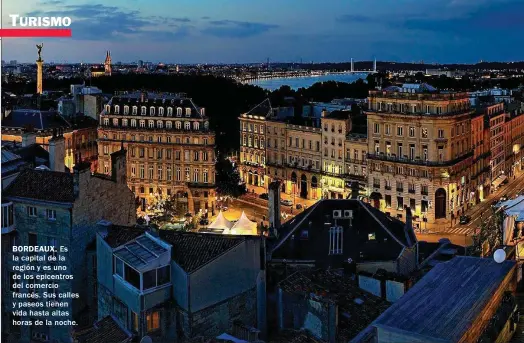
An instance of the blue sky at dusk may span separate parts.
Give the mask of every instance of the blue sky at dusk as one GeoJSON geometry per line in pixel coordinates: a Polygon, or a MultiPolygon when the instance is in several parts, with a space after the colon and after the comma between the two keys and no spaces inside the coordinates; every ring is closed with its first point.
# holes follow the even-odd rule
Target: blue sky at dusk
{"type": "Polygon", "coordinates": [[[139,60],[170,63],[261,62],[267,60],[287,62],[308,61],[322,62],[329,61],[370,60],[374,58],[393,61],[462,62],[524,60],[524,0],[262,0],[92,0],[3,0],[2,22],[4,29],[11,25],[8,14],[18,14],[28,16],[69,16],[72,20],[73,39],[3,39],[2,59],[29,62],[36,58],[35,43],[44,42],[43,57],[46,62],[103,62],[106,50],[111,50],[113,61],[129,62],[139,60]]]}

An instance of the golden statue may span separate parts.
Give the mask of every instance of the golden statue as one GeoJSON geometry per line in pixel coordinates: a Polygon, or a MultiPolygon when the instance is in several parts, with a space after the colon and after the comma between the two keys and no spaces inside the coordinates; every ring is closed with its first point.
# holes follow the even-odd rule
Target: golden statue
{"type": "Polygon", "coordinates": [[[41,52],[43,45],[43,43],[39,45],[37,44],[36,46],[38,50],[38,61],[39,61],[43,60],[41,58],[41,52]]]}

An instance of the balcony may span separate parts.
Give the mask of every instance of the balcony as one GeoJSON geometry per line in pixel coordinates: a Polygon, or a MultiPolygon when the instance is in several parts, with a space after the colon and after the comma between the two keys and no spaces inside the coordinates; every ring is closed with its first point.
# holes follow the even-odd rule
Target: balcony
{"type": "Polygon", "coordinates": [[[473,156],[473,152],[469,152],[455,159],[447,161],[424,161],[419,159],[411,160],[407,158],[401,157],[392,156],[394,155],[389,156],[382,154],[367,154],[368,159],[384,161],[415,165],[426,166],[437,166],[441,167],[450,166],[454,165],[467,159],[468,158],[473,156]]]}
{"type": "Polygon", "coordinates": [[[391,191],[390,190],[393,188],[390,186],[385,186],[385,190],[391,191]]]}
{"type": "Polygon", "coordinates": [[[410,189],[409,188],[408,193],[413,194],[415,194],[415,189],[410,189]]]}
{"type": "Polygon", "coordinates": [[[402,193],[404,191],[403,188],[396,188],[396,192],[398,192],[402,193]]]}

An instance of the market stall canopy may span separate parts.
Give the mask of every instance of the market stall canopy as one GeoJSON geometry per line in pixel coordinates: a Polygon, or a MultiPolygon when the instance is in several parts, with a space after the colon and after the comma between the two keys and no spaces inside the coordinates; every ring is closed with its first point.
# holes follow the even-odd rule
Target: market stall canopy
{"type": "Polygon", "coordinates": [[[210,224],[208,226],[209,229],[217,229],[228,230],[233,227],[233,224],[225,218],[222,212],[223,211],[220,211],[216,219],[210,224]]]}
{"type": "Polygon", "coordinates": [[[504,175],[499,175],[492,183],[493,187],[496,188],[501,185],[503,181],[507,179],[507,176],[503,174],[504,175]]]}
{"type": "Polygon", "coordinates": [[[229,230],[225,230],[222,234],[241,235],[257,235],[257,224],[254,222],[250,221],[247,217],[243,211],[242,214],[240,218],[229,230]]]}

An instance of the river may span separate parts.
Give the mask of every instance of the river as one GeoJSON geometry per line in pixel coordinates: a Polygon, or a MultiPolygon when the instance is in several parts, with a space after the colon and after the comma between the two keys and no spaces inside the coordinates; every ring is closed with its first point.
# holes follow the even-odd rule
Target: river
{"type": "Polygon", "coordinates": [[[248,83],[272,91],[278,89],[283,85],[287,85],[296,90],[303,87],[306,88],[318,82],[333,81],[350,83],[354,82],[360,78],[365,79],[368,74],[364,73],[352,74],[354,73],[334,73],[332,74],[328,74],[316,76],[282,78],[262,79],[253,80],[246,83],[248,83]]]}

